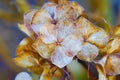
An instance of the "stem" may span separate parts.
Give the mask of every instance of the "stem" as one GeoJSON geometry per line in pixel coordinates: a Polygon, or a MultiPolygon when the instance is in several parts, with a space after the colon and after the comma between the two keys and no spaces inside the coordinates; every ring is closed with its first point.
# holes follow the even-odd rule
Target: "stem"
{"type": "Polygon", "coordinates": [[[64,71],[65,72],[67,76],[67,80],[71,80],[70,74],[68,72],[66,68],[65,66],[64,71]]]}

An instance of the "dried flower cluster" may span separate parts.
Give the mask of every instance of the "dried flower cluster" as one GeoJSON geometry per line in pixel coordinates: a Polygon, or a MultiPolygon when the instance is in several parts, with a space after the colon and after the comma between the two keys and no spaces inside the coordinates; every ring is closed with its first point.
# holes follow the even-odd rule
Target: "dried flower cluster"
{"type": "Polygon", "coordinates": [[[28,70],[38,74],[41,74],[41,79],[39,80],[51,80],[53,76],[59,78],[61,78],[62,74],[61,68],[63,68],[72,62],[72,60],[77,59],[78,59],[89,62],[95,62],[97,68],[99,73],[99,80],[104,80],[102,79],[107,80],[107,75],[115,75],[120,74],[120,61],[119,63],[120,57],[119,53],[120,51],[120,27],[116,27],[113,32],[112,36],[103,29],[95,25],[89,21],[89,20],[82,16],[84,12],[84,8],[75,2],[70,2],[66,0],[60,0],[58,4],[54,3],[47,3],[39,10],[33,10],[29,11],[24,14],[24,25],[19,24],[19,28],[25,33],[30,37],[28,37],[22,40],[18,47],[16,52],[17,56],[14,60],[16,64],[24,68],[27,68],[28,70]],[[105,56],[101,59],[100,60],[96,60],[96,59],[103,51],[105,56]],[[102,65],[102,69],[101,71],[101,67],[102,65]],[[54,71],[54,76],[53,74],[54,71]],[[47,74],[50,73],[52,74],[47,74]]]}

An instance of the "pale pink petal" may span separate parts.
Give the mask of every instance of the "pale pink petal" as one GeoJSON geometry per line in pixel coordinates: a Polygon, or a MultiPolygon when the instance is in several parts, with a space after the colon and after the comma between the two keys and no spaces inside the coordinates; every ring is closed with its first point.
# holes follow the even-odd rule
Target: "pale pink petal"
{"type": "Polygon", "coordinates": [[[86,42],[85,44],[84,42],[84,44],[81,51],[79,51],[79,53],[77,55],[78,58],[82,60],[91,62],[92,61],[96,58],[99,53],[99,51],[97,47],[96,46],[86,42]]]}
{"type": "Polygon", "coordinates": [[[99,47],[104,47],[107,43],[109,40],[109,35],[102,29],[100,29],[100,30],[94,33],[89,37],[87,41],[91,42],[90,43],[94,44],[99,47]]]}
{"type": "Polygon", "coordinates": [[[69,51],[71,54],[72,55],[69,54],[65,54],[69,56],[75,57],[74,56],[82,49],[83,45],[82,47],[83,42],[82,39],[81,41],[79,37],[78,39],[75,35],[71,35],[67,37],[66,37],[62,43],[63,47],[65,47],[65,49],[69,51]]]}
{"type": "Polygon", "coordinates": [[[57,46],[55,50],[52,54],[51,59],[52,63],[60,68],[62,68],[71,62],[73,58],[73,56],[69,56],[65,54],[69,52],[63,47],[59,46],[58,47],[57,46]]]}

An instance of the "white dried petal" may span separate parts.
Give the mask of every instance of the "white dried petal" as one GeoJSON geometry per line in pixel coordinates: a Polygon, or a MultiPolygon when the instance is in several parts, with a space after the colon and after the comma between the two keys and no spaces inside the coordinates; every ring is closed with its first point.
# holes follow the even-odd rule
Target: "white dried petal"
{"type": "Polygon", "coordinates": [[[69,52],[63,47],[57,46],[55,50],[52,54],[51,59],[52,63],[60,68],[62,68],[71,62],[73,58],[73,56],[69,56],[65,54],[69,52]]]}
{"type": "Polygon", "coordinates": [[[79,53],[77,55],[78,58],[82,60],[90,62],[94,60],[97,56],[99,52],[98,48],[96,46],[89,43],[84,43],[84,44],[81,51],[79,51],[79,53]]]}
{"type": "Polygon", "coordinates": [[[40,10],[36,11],[36,12],[33,17],[32,20],[32,24],[42,24],[51,23],[52,19],[50,15],[47,11],[43,10],[40,10]]]}
{"type": "Polygon", "coordinates": [[[37,10],[31,10],[27,12],[24,14],[24,23],[25,27],[29,30],[28,31],[32,32],[31,26],[32,20],[33,17],[37,10]]]}
{"type": "Polygon", "coordinates": [[[70,36],[66,37],[62,43],[63,47],[66,47],[64,48],[72,53],[72,55],[66,54],[73,57],[81,50],[83,46],[82,47],[83,41],[80,40],[80,39],[73,35],[68,35],[70,36]]]}
{"type": "Polygon", "coordinates": [[[108,45],[108,54],[116,53],[120,52],[120,37],[117,37],[113,39],[108,45]]]}
{"type": "Polygon", "coordinates": [[[77,28],[78,26],[77,30],[82,34],[85,39],[86,39],[93,33],[97,31],[98,31],[97,27],[88,20],[86,18],[82,17],[80,17],[77,21],[77,28]]]}
{"type": "Polygon", "coordinates": [[[72,34],[74,30],[71,26],[62,26],[64,27],[59,27],[57,31],[57,38],[62,40],[63,39],[64,39],[68,36],[72,34]]]}
{"type": "Polygon", "coordinates": [[[120,54],[112,54],[114,55],[110,55],[107,60],[105,66],[105,68],[106,74],[111,75],[113,76],[118,75],[120,74],[120,54]]]}
{"type": "Polygon", "coordinates": [[[53,43],[57,40],[56,37],[56,30],[54,25],[52,24],[45,24],[43,25],[40,24],[36,25],[32,25],[32,28],[37,35],[40,36],[41,40],[45,43],[48,44],[53,43]]]}
{"type": "Polygon", "coordinates": [[[55,3],[50,2],[45,4],[44,4],[42,8],[43,9],[47,11],[51,16],[53,19],[56,13],[56,8],[57,4],[55,3]]]}
{"type": "Polygon", "coordinates": [[[109,35],[102,29],[100,29],[100,30],[94,33],[89,37],[87,41],[92,42],[90,43],[94,44],[99,47],[104,47],[107,43],[109,40],[109,35]]]}

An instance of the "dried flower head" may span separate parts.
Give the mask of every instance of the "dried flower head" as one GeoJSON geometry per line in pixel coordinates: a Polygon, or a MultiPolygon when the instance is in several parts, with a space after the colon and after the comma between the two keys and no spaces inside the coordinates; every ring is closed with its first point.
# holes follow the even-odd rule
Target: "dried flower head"
{"type": "MultiPolygon", "coordinates": [[[[107,80],[106,75],[106,73],[110,75],[114,75],[119,74],[119,63],[117,63],[117,60],[119,60],[119,50],[120,45],[119,44],[120,40],[118,35],[116,38],[116,36],[111,39],[108,32],[107,32],[103,29],[95,25],[89,21],[89,20],[82,16],[84,13],[84,8],[75,2],[64,0],[60,0],[58,4],[49,2],[44,5],[43,6],[40,10],[33,10],[29,11],[24,14],[24,25],[19,24],[19,28],[25,33],[30,37],[28,37],[22,40],[18,47],[16,52],[17,56],[14,60],[16,64],[24,68],[27,68],[28,70],[38,74],[42,74],[40,80],[51,80],[53,75],[52,74],[54,71],[54,77],[61,77],[62,73],[64,73],[60,70],[65,67],[73,61],[73,59],[78,59],[89,62],[95,62],[99,73],[100,75],[98,76],[104,76],[107,80]],[[99,54],[99,53],[103,51],[106,52],[106,56],[102,59],[98,61],[94,60],[99,54]],[[99,64],[102,65],[103,69],[102,71],[99,65],[99,64]],[[115,67],[117,64],[118,68],[116,70],[115,67]],[[114,60],[112,59],[115,58],[114,60]],[[103,73],[105,74],[100,74],[103,73]]],[[[118,29],[115,28],[113,35],[114,34],[115,35],[119,34],[118,29]]]]}

